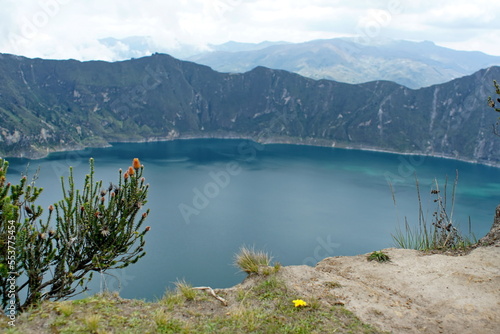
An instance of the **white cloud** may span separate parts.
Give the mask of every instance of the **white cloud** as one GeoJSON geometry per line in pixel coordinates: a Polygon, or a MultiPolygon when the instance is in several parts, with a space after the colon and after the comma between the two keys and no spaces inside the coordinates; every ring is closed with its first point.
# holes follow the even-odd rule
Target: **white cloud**
{"type": "Polygon", "coordinates": [[[34,57],[55,58],[98,59],[113,60],[118,50],[107,49],[97,40],[106,37],[123,38],[131,36],[150,36],[159,49],[171,49],[185,43],[201,47],[211,44],[219,44],[231,40],[243,42],[258,42],[266,40],[300,42],[314,39],[361,35],[368,39],[387,38],[433,41],[440,45],[469,50],[473,48],[487,53],[500,55],[500,43],[496,43],[500,32],[500,2],[481,0],[445,0],[441,1],[427,0],[364,0],[360,1],[344,0],[180,0],[176,1],[146,0],[140,2],[135,0],[24,0],[0,0],[0,52],[14,53],[34,57]]]}

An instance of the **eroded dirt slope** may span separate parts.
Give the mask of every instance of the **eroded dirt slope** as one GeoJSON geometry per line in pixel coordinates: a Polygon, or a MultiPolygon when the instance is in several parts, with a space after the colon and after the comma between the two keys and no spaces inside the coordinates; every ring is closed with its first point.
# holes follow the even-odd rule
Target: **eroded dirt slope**
{"type": "Polygon", "coordinates": [[[367,261],[366,255],[328,258],[322,261],[314,268],[306,266],[283,267],[279,274],[291,289],[295,290],[298,296],[315,296],[328,303],[342,303],[365,322],[372,324],[381,329],[395,333],[500,333],[500,247],[478,247],[466,256],[453,256],[437,254],[425,255],[417,251],[391,248],[383,251],[390,256],[391,262],[381,263],[367,261]]]}

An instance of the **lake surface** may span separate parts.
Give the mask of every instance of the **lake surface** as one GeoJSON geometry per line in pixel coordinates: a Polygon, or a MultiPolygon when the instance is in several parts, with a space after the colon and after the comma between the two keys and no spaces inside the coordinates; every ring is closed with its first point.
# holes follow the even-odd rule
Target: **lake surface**
{"type": "MultiPolygon", "coordinates": [[[[146,206],[152,210],[145,224],[152,227],[146,238],[147,255],[137,263],[100,280],[98,274],[91,285],[92,293],[99,291],[100,284],[105,284],[111,290],[120,290],[123,297],[153,299],[162,295],[179,277],[196,286],[229,287],[242,281],[245,275],[232,265],[234,255],[243,244],[267,251],[283,265],[313,265],[325,257],[361,254],[394,246],[391,235],[407,216],[410,223],[417,224],[418,208],[414,174],[417,173],[428,220],[435,208],[429,191],[435,177],[442,187],[448,175],[450,190],[457,170],[459,178],[453,219],[467,230],[470,216],[473,231],[478,238],[484,236],[491,226],[496,205],[500,203],[500,169],[446,159],[319,147],[288,145],[262,145],[242,140],[215,140],[201,139],[139,144],[117,144],[110,148],[51,154],[48,158],[30,162],[30,175],[40,166],[40,174],[36,184],[44,189],[39,202],[44,208],[61,199],[60,176],[68,176],[68,167],[73,165],[75,177],[81,185],[88,170],[88,157],[95,158],[96,176],[107,185],[109,181],[117,182],[118,168],[126,169],[137,156],[145,166],[144,176],[150,184],[149,201],[146,206]],[[393,183],[397,204],[395,208],[388,182],[393,183]]],[[[23,159],[8,159],[11,163],[9,178],[24,171],[28,161],[23,159]]]]}

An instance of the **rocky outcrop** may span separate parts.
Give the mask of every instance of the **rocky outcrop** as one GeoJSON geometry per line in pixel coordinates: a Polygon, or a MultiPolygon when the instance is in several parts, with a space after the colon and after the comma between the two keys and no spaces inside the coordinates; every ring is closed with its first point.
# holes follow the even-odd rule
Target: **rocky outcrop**
{"type": "Polygon", "coordinates": [[[488,234],[479,240],[478,245],[483,246],[490,246],[494,245],[500,247],[500,205],[496,207],[496,212],[493,224],[488,234]]]}

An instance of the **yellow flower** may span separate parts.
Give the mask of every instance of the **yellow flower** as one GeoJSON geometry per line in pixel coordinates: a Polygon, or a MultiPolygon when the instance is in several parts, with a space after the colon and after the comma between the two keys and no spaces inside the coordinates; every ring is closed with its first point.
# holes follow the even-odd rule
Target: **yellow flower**
{"type": "Polygon", "coordinates": [[[304,301],[300,299],[296,299],[298,300],[293,300],[294,306],[296,307],[307,306],[307,303],[304,301]]]}

